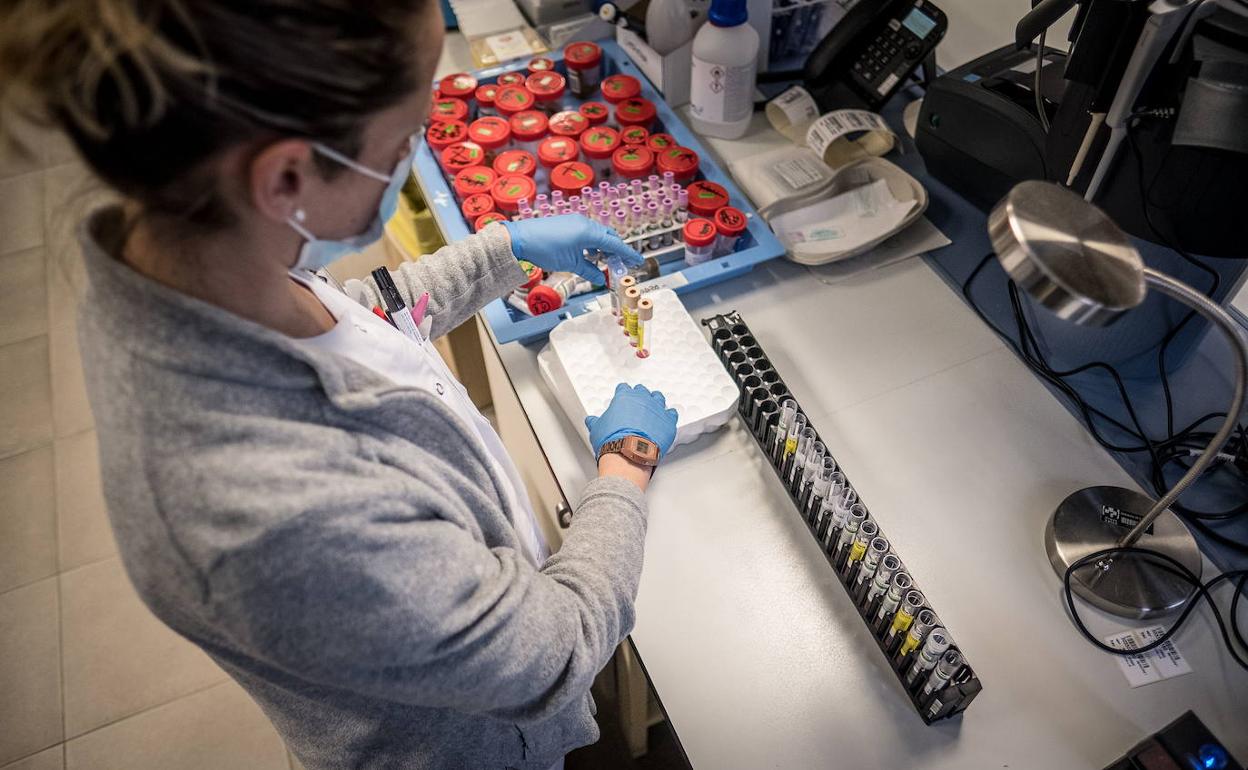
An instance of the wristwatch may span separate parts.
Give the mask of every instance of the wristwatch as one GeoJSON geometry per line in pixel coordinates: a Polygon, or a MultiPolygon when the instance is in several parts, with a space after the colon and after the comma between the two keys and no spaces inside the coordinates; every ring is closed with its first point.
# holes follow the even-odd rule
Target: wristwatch
{"type": "Polygon", "coordinates": [[[659,449],[657,445],[647,439],[634,435],[628,435],[623,437],[605,442],[601,447],[598,454],[599,460],[604,454],[617,453],[635,464],[653,469],[659,463],[659,449]]]}

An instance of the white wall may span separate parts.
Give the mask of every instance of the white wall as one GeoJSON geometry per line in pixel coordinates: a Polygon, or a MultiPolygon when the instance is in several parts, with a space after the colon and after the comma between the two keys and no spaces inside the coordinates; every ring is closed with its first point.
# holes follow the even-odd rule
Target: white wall
{"type": "MultiPolygon", "coordinates": [[[[1030,0],[933,0],[948,15],[949,27],[945,38],[938,49],[938,63],[942,68],[950,69],[1012,41],[1016,22],[1031,9],[1030,0]]],[[[1065,48],[1072,12],[1051,30],[1045,43],[1051,47],[1065,48]]]]}

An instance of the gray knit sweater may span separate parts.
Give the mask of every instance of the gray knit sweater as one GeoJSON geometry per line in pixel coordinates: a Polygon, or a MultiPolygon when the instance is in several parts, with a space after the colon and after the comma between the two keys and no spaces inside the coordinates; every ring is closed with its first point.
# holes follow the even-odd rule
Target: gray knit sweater
{"type": "MultiPolygon", "coordinates": [[[[122,228],[120,211],[109,207],[89,217],[82,230],[89,285],[79,330],[88,390],[96,420],[107,505],[128,574],[147,606],[170,627],[204,649],[255,698],[308,770],[336,768],[546,768],[571,749],[597,740],[589,685],[632,625],[647,519],[642,493],[628,481],[601,478],[588,485],[560,550],[539,571],[526,560],[513,527],[514,518],[487,456],[437,397],[392,382],[342,357],[308,350],[291,339],[143,278],[114,258],[122,228]]],[[[500,229],[488,230],[398,270],[395,281],[407,295],[428,290],[436,337],[524,279],[500,229]]]]}

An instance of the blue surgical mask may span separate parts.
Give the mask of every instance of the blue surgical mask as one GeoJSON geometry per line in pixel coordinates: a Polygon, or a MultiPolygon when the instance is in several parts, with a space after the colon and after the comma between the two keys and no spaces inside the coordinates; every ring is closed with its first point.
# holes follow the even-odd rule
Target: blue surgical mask
{"type": "Polygon", "coordinates": [[[287,223],[305,239],[294,269],[314,271],[323,268],[349,254],[358,252],[381,239],[385,223],[393,216],[397,208],[399,194],[410,173],[415,146],[413,141],[411,151],[395,168],[389,176],[359,163],[333,149],[319,143],[312,145],[315,151],[359,173],[386,184],[386,188],[380,200],[378,212],[365,231],[354,236],[338,240],[321,239],[312,234],[304,224],[305,215],[301,208],[287,223]]]}

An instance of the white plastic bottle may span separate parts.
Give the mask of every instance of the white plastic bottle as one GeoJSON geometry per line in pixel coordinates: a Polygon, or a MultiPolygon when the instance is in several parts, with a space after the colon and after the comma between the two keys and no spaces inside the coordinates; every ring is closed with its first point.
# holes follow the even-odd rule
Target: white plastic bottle
{"type": "Polygon", "coordinates": [[[753,101],[759,44],[758,32],[747,22],[746,0],[713,0],[707,21],[694,37],[692,52],[691,87],[690,95],[693,129],[705,135],[729,139],[739,138],[746,132],[753,113],[753,101]]]}

